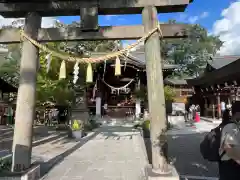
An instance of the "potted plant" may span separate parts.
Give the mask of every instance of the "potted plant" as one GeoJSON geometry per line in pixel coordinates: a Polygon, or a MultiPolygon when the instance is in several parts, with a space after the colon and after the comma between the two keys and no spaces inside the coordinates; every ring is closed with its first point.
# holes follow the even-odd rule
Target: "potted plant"
{"type": "Polygon", "coordinates": [[[77,139],[78,139],[82,138],[83,132],[83,123],[79,122],[78,120],[74,120],[72,126],[71,130],[72,128],[72,136],[77,139]]]}

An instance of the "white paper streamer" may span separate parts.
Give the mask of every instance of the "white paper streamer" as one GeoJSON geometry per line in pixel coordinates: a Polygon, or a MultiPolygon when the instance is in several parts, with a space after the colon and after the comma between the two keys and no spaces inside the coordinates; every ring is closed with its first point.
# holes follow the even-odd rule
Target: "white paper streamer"
{"type": "Polygon", "coordinates": [[[73,82],[75,85],[78,79],[79,69],[79,64],[77,61],[74,66],[74,72],[73,70],[74,77],[73,82]]]}
{"type": "Polygon", "coordinates": [[[110,89],[111,87],[111,93],[114,94],[115,94],[116,91],[118,95],[120,91],[124,91],[125,93],[129,93],[130,92],[130,88],[127,87],[135,80],[133,78],[130,82],[125,85],[121,87],[114,87],[110,85],[103,80],[102,80],[104,84],[108,86],[110,89]]]}
{"type": "Polygon", "coordinates": [[[47,67],[46,71],[49,72],[52,58],[51,59],[51,54],[47,54],[45,58],[46,58],[47,62],[47,66],[46,69],[47,67]]]}

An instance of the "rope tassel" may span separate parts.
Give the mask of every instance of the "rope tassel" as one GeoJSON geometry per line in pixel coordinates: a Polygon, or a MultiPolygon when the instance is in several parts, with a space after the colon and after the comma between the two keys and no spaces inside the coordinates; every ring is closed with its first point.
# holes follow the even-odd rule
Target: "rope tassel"
{"type": "Polygon", "coordinates": [[[86,82],[88,83],[92,83],[93,81],[93,72],[91,63],[88,63],[87,71],[86,78],[86,82]]]}
{"type": "Polygon", "coordinates": [[[65,79],[66,77],[66,64],[64,60],[63,60],[60,67],[59,78],[60,79],[65,79]]]}
{"type": "Polygon", "coordinates": [[[115,65],[115,76],[117,76],[121,75],[121,65],[119,57],[117,55],[115,65]]]}

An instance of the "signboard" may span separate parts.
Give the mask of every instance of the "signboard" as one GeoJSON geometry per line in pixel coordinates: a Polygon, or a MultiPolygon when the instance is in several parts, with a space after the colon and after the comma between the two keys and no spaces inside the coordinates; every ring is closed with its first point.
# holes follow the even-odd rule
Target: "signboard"
{"type": "Polygon", "coordinates": [[[183,103],[178,103],[174,102],[173,104],[172,102],[172,111],[175,112],[185,112],[185,104],[183,103]]]}

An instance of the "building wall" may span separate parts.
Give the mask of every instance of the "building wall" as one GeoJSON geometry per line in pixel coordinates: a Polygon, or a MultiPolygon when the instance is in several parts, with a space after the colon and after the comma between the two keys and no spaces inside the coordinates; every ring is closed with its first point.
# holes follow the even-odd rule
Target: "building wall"
{"type": "Polygon", "coordinates": [[[190,88],[185,86],[181,87],[181,86],[176,87],[176,86],[172,88],[174,89],[176,93],[176,97],[174,99],[175,102],[182,102],[186,103],[188,97],[191,97],[193,94],[193,90],[190,88]]]}

